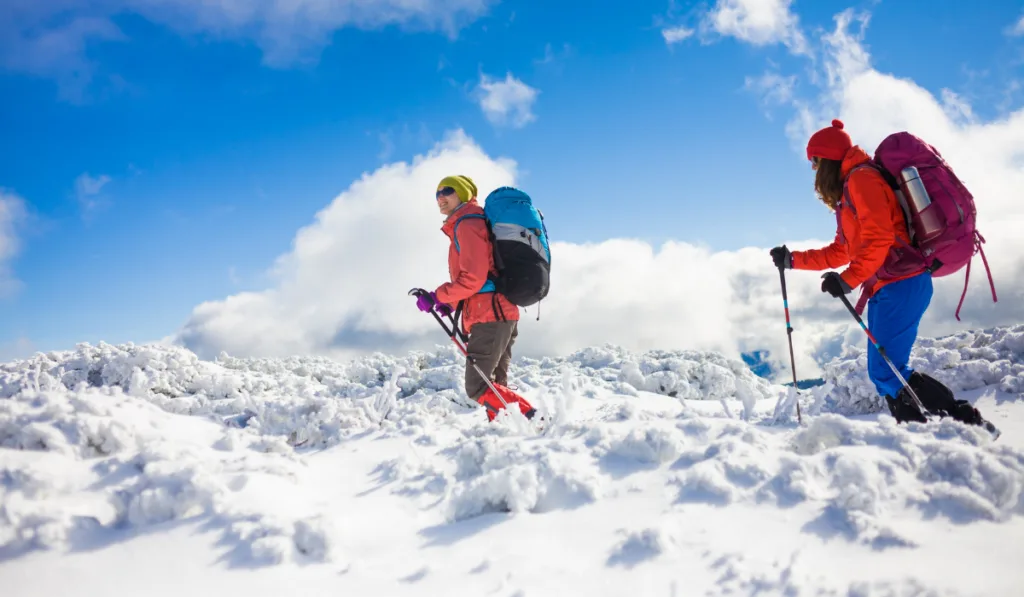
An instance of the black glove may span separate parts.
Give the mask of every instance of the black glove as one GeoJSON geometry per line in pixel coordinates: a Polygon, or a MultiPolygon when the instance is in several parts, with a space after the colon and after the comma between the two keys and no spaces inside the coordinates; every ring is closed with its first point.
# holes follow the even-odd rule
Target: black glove
{"type": "Polygon", "coordinates": [[[835,272],[828,272],[822,276],[823,280],[821,287],[822,293],[828,293],[837,298],[843,295],[850,293],[852,289],[841,277],[839,273],[835,272]]]}
{"type": "Polygon", "coordinates": [[[792,255],[789,249],[784,245],[782,246],[773,248],[770,252],[775,266],[780,269],[792,269],[792,255]]]}

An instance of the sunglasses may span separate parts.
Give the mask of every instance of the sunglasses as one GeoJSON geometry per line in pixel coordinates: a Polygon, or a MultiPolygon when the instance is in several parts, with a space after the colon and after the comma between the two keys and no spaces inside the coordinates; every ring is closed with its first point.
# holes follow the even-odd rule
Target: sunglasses
{"type": "Polygon", "coordinates": [[[457,191],[453,187],[447,186],[436,191],[435,198],[436,200],[442,196],[449,196],[455,193],[457,191]]]}

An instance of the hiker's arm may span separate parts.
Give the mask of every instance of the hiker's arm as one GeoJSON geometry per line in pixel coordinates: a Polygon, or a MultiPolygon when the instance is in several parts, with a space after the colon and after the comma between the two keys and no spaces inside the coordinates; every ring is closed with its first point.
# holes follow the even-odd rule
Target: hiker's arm
{"type": "Polygon", "coordinates": [[[859,245],[851,249],[850,254],[856,256],[841,276],[851,288],[855,288],[873,276],[883,264],[891,247],[896,240],[890,208],[890,199],[895,202],[895,195],[876,177],[858,173],[850,177],[848,185],[850,198],[856,209],[856,215],[860,228],[859,245]]]}
{"type": "Polygon", "coordinates": [[[458,255],[458,274],[453,282],[446,283],[437,288],[436,293],[439,300],[453,307],[460,301],[469,298],[478,292],[487,281],[489,265],[488,254],[490,250],[486,225],[481,219],[466,219],[456,230],[460,251],[458,255]]]}
{"type": "Polygon", "coordinates": [[[820,270],[840,268],[850,262],[846,246],[842,241],[838,229],[832,243],[821,249],[792,252],[792,269],[822,271],[820,270]]]}

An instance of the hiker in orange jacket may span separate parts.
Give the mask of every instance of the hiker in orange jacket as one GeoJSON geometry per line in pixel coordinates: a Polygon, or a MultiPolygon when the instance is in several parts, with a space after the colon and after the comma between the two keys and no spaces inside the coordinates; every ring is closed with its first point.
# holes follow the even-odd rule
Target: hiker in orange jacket
{"type": "MultiPolygon", "coordinates": [[[[507,375],[512,356],[511,349],[518,335],[519,309],[504,296],[496,292],[488,276],[495,273],[493,249],[482,208],[477,201],[477,187],[470,177],[455,174],[441,180],[435,193],[439,210],[446,218],[441,230],[450,240],[448,259],[450,281],[440,285],[430,296],[444,316],[461,303],[461,328],[469,338],[466,347],[468,355],[465,377],[465,391],[470,398],[485,406],[489,420],[493,421],[498,411],[503,408],[502,402],[487,383],[470,364],[469,358],[484,372],[506,403],[518,402],[520,411],[529,419],[537,413],[527,400],[507,387],[507,375]]],[[[420,304],[421,310],[429,311],[430,304],[420,304]]]]}
{"type": "MultiPolygon", "coordinates": [[[[955,400],[952,392],[936,380],[909,368],[909,357],[918,332],[919,324],[933,296],[932,274],[924,267],[879,281],[875,274],[894,257],[894,250],[910,240],[904,214],[895,194],[880,172],[868,166],[871,158],[863,149],[853,144],[841,121],[833,120],[832,125],[813,133],[807,145],[807,157],[816,173],[814,186],[820,200],[836,213],[837,229],[834,241],[825,248],[791,252],[785,245],[773,248],[770,252],[776,267],[818,271],[846,267],[842,272],[831,271],[823,275],[821,290],[837,298],[862,285],[868,299],[868,327],[893,364],[928,409],[943,411],[959,420],[979,424],[983,422],[980,413],[964,400],[955,400]]],[[[925,422],[925,416],[913,403],[902,382],[889,367],[870,340],[867,346],[868,373],[879,394],[884,397],[891,413],[900,422],[911,420],[925,422]]]]}

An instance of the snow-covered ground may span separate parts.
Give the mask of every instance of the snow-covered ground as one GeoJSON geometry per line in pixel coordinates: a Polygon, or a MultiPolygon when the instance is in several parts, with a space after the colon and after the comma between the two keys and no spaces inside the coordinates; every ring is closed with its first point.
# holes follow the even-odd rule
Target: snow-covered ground
{"type": "Polygon", "coordinates": [[[1024,325],[920,341],[913,364],[950,384],[1004,432],[996,443],[985,431],[947,420],[897,427],[870,390],[862,351],[828,365],[824,385],[798,394],[804,424],[797,424],[791,390],[756,377],[743,365],[715,354],[683,351],[634,354],[611,347],[594,347],[560,359],[516,360],[511,381],[549,417],[540,433],[515,414],[488,425],[483,411],[464,405],[462,363],[452,348],[398,357],[380,355],[345,364],[317,358],[199,360],[187,350],[155,346],[89,346],[0,365],[0,581],[4,597],[55,595],[560,595],[832,595],[855,596],[963,595],[1018,596],[1024,580],[1024,325]]]}

